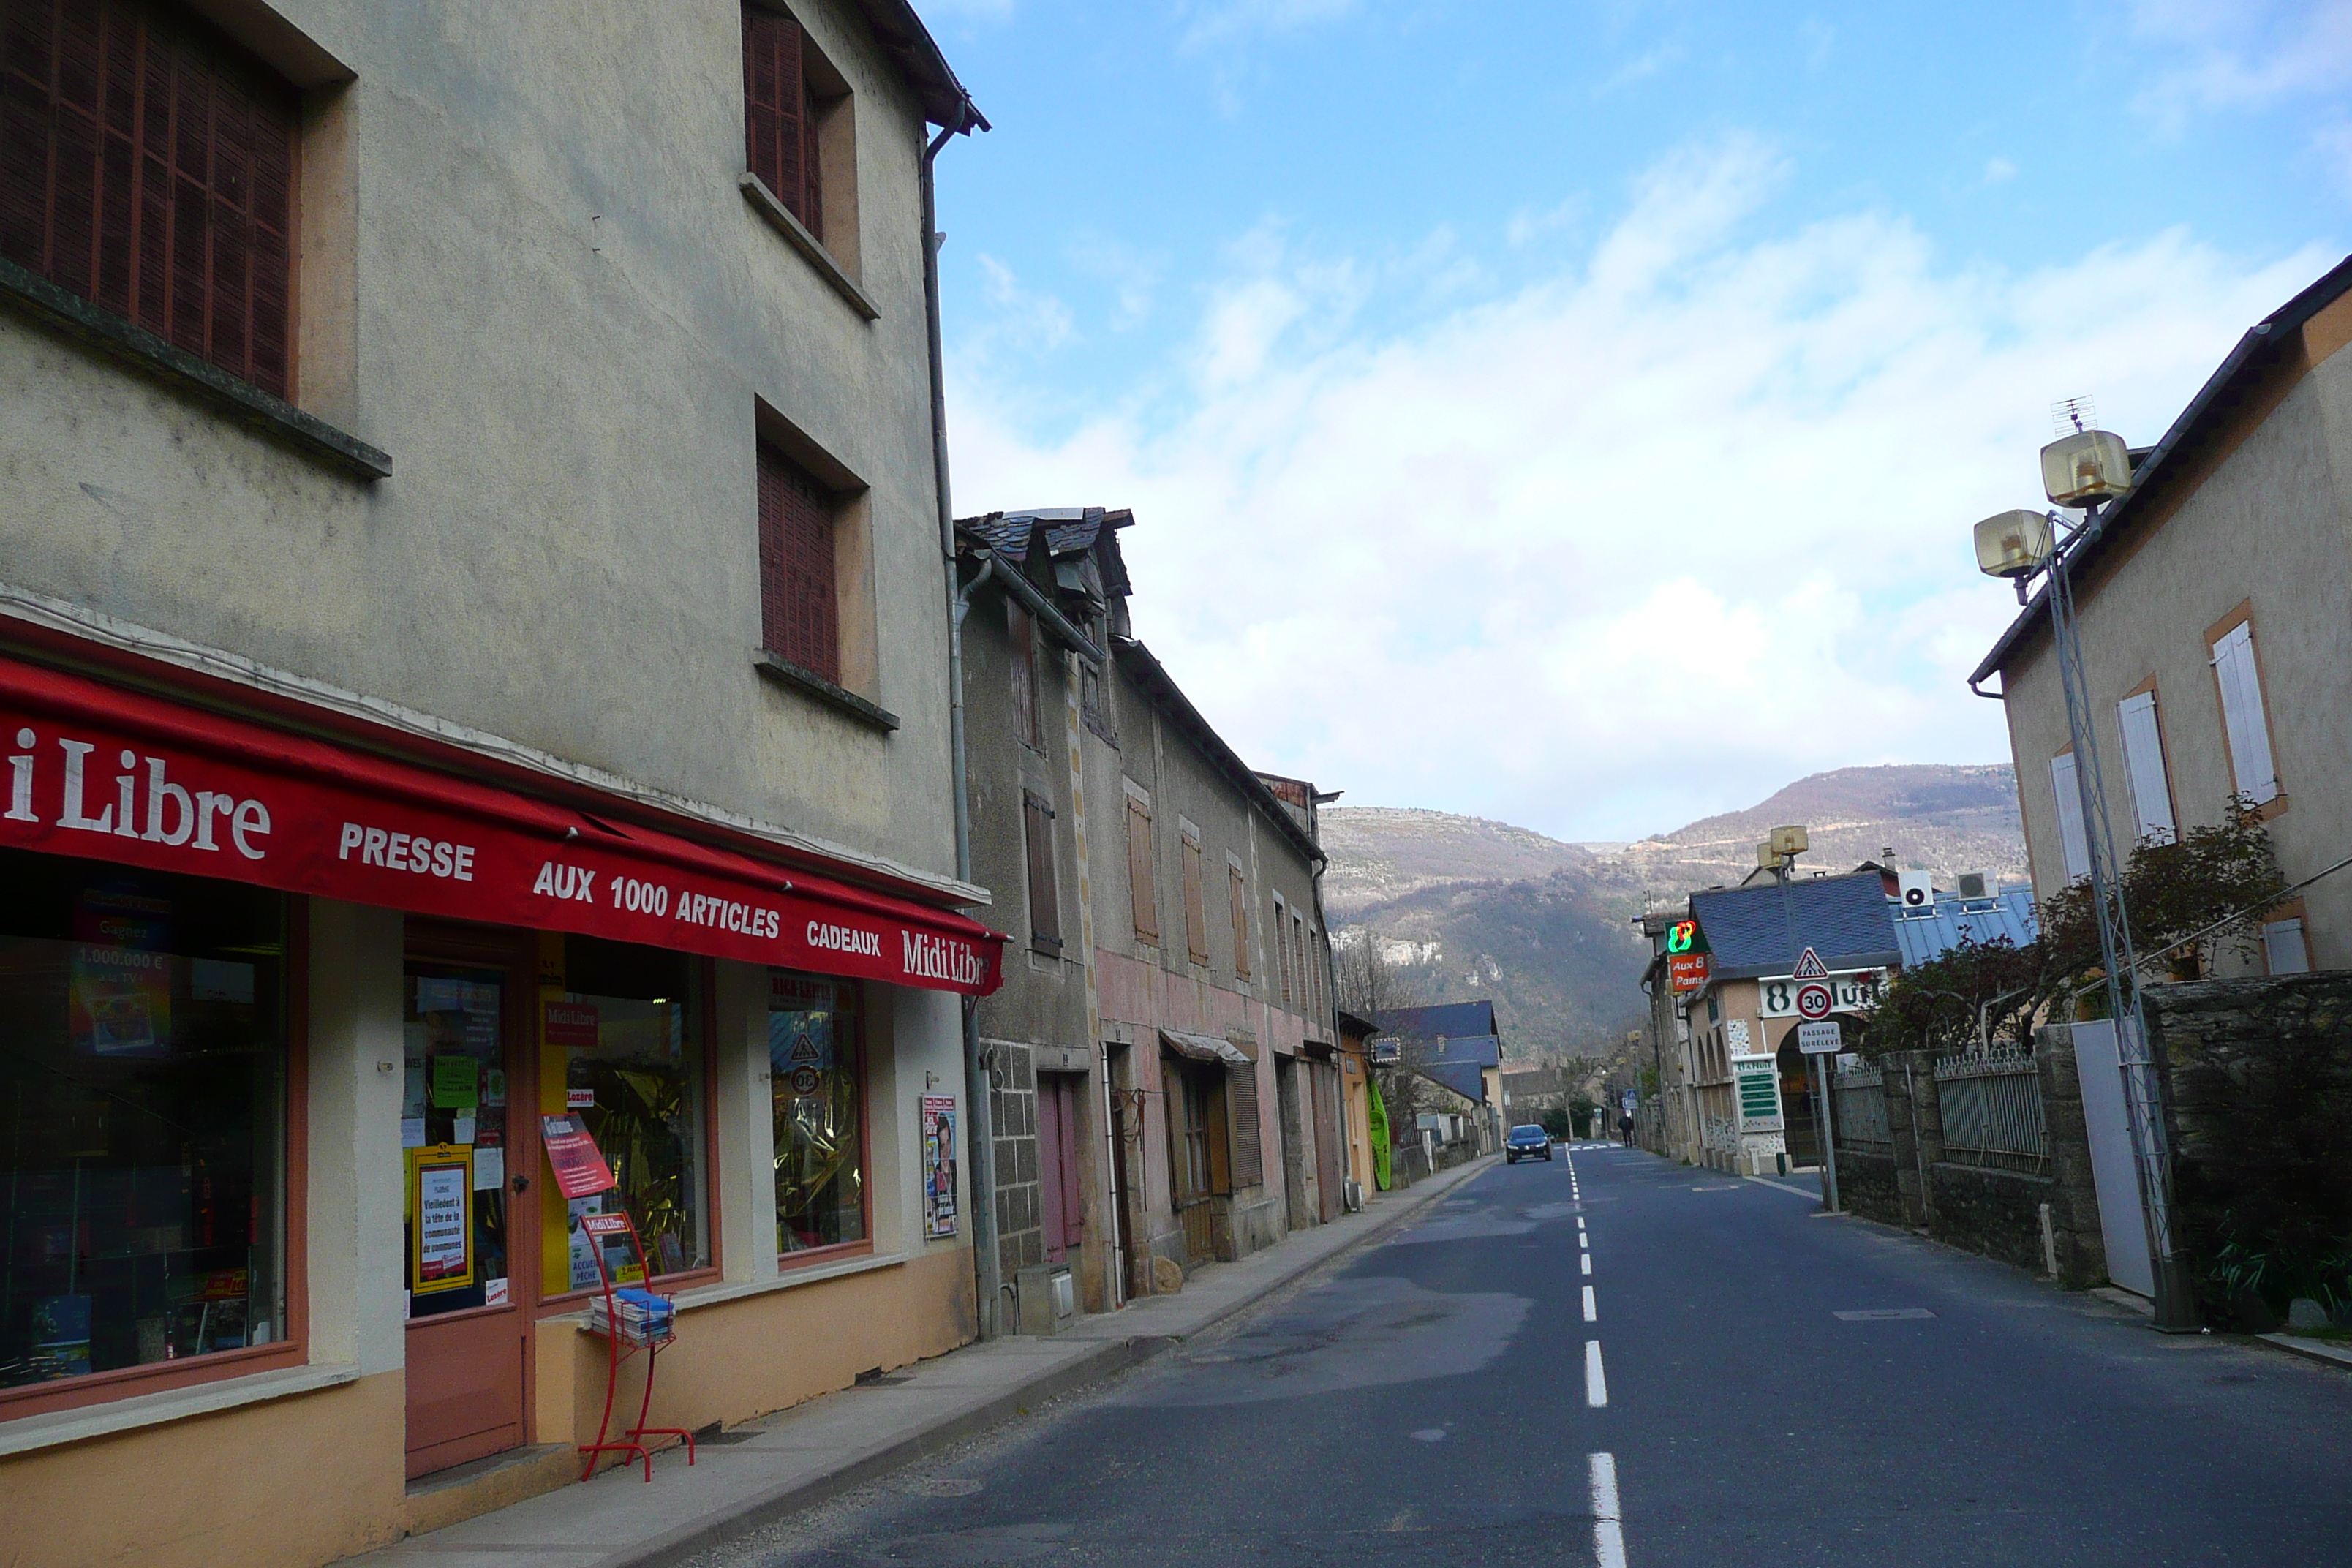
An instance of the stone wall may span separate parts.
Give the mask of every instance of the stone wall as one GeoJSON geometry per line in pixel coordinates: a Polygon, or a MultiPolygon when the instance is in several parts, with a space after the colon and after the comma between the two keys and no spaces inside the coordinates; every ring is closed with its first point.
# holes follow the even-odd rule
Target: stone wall
{"type": "Polygon", "coordinates": [[[2061,1029],[2042,1031],[2034,1054],[2051,1149],[2048,1168],[2042,1174],[1984,1169],[1947,1159],[1932,1052],[1893,1052],[1880,1058],[1892,1150],[1885,1153],[1840,1147],[1837,1151],[1841,1202],[1852,1213],[1920,1232],[1937,1240],[2042,1273],[2045,1268],[2042,1209],[2048,1205],[2058,1279],[2072,1289],[2103,1282],[2105,1265],[2071,1038],[2061,1029]]]}
{"type": "MultiPolygon", "coordinates": [[[[2352,973],[2336,971],[2299,975],[2215,981],[2150,987],[2145,996],[2152,1047],[2165,1072],[2180,1241],[2200,1275],[2231,1233],[2256,1250],[2316,1258],[2352,1242],[2352,973]]],[[[2208,1312],[2223,1306],[2206,1291],[2208,1312]]]]}

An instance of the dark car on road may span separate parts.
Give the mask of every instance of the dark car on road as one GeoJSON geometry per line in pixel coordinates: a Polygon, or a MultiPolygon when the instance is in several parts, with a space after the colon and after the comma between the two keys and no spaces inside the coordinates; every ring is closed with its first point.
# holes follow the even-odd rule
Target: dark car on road
{"type": "Polygon", "coordinates": [[[1507,1137],[1505,1150],[1507,1163],[1516,1163],[1523,1157],[1542,1159],[1548,1162],[1552,1159],[1552,1143],[1549,1132],[1539,1124],[1521,1124],[1511,1129],[1507,1137]]]}

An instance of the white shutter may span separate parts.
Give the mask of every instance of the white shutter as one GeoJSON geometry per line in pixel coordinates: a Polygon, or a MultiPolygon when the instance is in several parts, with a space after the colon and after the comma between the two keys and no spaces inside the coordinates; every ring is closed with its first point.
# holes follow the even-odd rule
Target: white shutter
{"type": "Polygon", "coordinates": [[[2221,698],[2227,738],[2238,791],[2249,796],[2259,806],[2279,795],[2259,676],[2253,655],[2250,623],[2241,623],[2212,646],[2213,662],[2221,698]]]}
{"type": "Polygon", "coordinates": [[[2152,838],[2160,844],[2172,842],[2176,829],[2163,758],[2154,693],[2148,692],[2128,697],[2118,705],[2118,721],[2137,821],[2135,840],[2152,838]]]}
{"type": "Polygon", "coordinates": [[[2263,931],[2268,970],[2272,976],[2308,973],[2310,966],[2303,921],[2297,917],[2264,924],[2263,931]]]}
{"type": "Polygon", "coordinates": [[[2068,752],[2051,758],[2050,770],[2056,799],[2057,814],[2065,874],[2071,882],[2090,875],[2091,860],[2074,753],[2068,752]]]}

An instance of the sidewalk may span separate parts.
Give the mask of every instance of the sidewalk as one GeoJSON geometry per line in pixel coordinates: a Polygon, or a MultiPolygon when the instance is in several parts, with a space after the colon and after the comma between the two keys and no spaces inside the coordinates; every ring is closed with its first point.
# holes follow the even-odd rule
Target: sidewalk
{"type": "Polygon", "coordinates": [[[1053,1339],[1009,1337],[967,1347],[903,1370],[888,1380],[821,1397],[701,1442],[692,1468],[680,1447],[656,1455],[650,1484],[636,1466],[613,1468],[597,1477],[346,1562],[357,1568],[501,1568],[525,1553],[534,1568],[638,1568],[679,1562],[743,1531],[803,1509],[988,1428],[1034,1405],[1137,1364],[1234,1315],[1331,1259],[1382,1236],[1496,1162],[1489,1155],[1440,1173],[1402,1193],[1370,1194],[1366,1211],[1300,1233],[1238,1263],[1207,1267],[1175,1295],[1146,1298],[1118,1312],[1089,1317],[1053,1339]]]}

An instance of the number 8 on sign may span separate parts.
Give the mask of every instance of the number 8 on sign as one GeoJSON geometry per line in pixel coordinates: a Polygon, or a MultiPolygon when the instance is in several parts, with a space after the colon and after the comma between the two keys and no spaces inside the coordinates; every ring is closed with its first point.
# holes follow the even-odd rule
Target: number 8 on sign
{"type": "Polygon", "coordinates": [[[1805,1021],[1819,1021],[1828,1018],[1834,1009],[1833,993],[1829,985],[1816,982],[1802,984],[1796,993],[1796,1006],[1799,1016],[1805,1021]]]}

